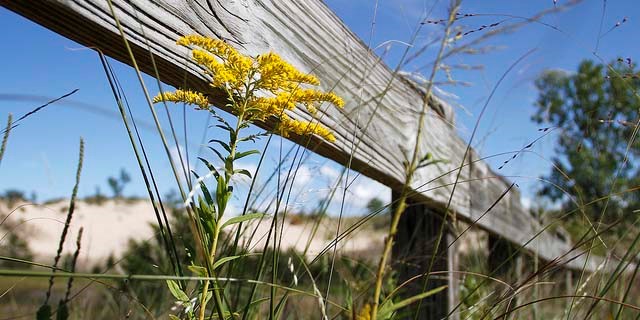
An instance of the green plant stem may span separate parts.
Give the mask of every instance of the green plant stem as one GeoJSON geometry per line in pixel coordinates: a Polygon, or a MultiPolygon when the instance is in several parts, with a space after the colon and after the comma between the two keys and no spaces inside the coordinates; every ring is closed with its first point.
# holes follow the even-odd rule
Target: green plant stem
{"type": "MultiPolygon", "coordinates": [[[[246,107],[246,100],[237,116],[237,121],[235,130],[230,142],[230,152],[227,159],[233,163],[236,154],[239,132],[244,121],[244,111],[246,107]]],[[[213,266],[215,262],[217,246],[219,238],[220,230],[222,225],[221,220],[224,214],[224,211],[219,209],[217,220],[212,239],[212,245],[207,257],[209,264],[213,266]]],[[[204,320],[206,312],[206,298],[209,287],[210,281],[205,281],[202,291],[201,304],[199,312],[199,320],[204,320]]],[[[225,165],[225,184],[228,189],[228,184],[233,174],[233,168],[226,168],[226,162],[225,165]]],[[[216,300],[217,308],[221,308],[222,300],[216,287],[213,291],[214,300],[216,300]]],[[[226,202],[223,207],[226,208],[226,202]]],[[[218,313],[222,313],[221,309],[218,313]]],[[[212,273],[215,270],[211,270],[212,273]]]]}
{"type": "Polygon", "coordinates": [[[434,77],[436,73],[450,34],[452,24],[455,20],[458,5],[456,2],[449,13],[448,22],[443,35],[440,48],[433,67],[423,100],[423,104],[418,121],[418,127],[411,161],[406,168],[406,172],[405,183],[402,190],[396,207],[393,214],[389,232],[386,238],[382,256],[381,255],[376,274],[376,280],[372,305],[371,320],[376,320],[377,316],[384,272],[390,252],[393,246],[393,240],[397,232],[397,228],[401,217],[406,208],[406,201],[414,173],[418,167],[419,161],[420,144],[424,127],[424,121],[429,105],[428,101],[432,90],[434,77]]]}
{"type": "MultiPolygon", "coordinates": [[[[215,261],[215,255],[217,248],[218,239],[220,230],[220,224],[218,223],[215,228],[213,237],[213,241],[209,255],[209,260],[212,266],[215,261]]],[[[203,287],[201,295],[202,295],[201,300],[201,306],[199,312],[199,319],[204,320],[206,311],[206,298],[210,282],[210,281],[206,280],[203,287]]],[[[221,301],[217,290],[214,287],[213,294],[215,297],[217,305],[220,305],[221,301]]]]}

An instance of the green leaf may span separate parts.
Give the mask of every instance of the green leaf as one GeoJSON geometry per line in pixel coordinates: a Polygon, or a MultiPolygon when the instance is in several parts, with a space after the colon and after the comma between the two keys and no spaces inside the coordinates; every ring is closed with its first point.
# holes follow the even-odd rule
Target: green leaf
{"type": "Polygon", "coordinates": [[[238,140],[240,142],[247,141],[251,141],[255,143],[257,138],[258,138],[265,135],[266,134],[254,134],[252,135],[248,135],[250,136],[243,137],[238,140]]]}
{"type": "Polygon", "coordinates": [[[170,313],[169,318],[171,320],[180,320],[180,318],[174,315],[171,315],[170,313]]]}
{"type": "Polygon", "coordinates": [[[432,159],[433,157],[433,155],[429,152],[419,161],[422,162],[427,161],[432,159]]]}
{"type": "Polygon", "coordinates": [[[229,145],[226,143],[220,140],[216,139],[213,139],[208,142],[210,143],[214,142],[219,144],[220,145],[226,150],[230,153],[231,153],[231,149],[229,145]]]}
{"type": "Polygon", "coordinates": [[[222,125],[216,125],[216,127],[220,128],[227,131],[231,131],[232,129],[233,128],[222,125]]]}
{"type": "Polygon", "coordinates": [[[251,179],[252,177],[251,173],[248,170],[244,169],[238,169],[233,172],[234,176],[236,174],[241,174],[246,176],[251,179]]]}
{"type": "Polygon", "coordinates": [[[235,155],[235,160],[240,159],[249,155],[255,154],[259,154],[260,152],[257,150],[248,150],[250,151],[240,152],[235,155]]]}
{"type": "Polygon", "coordinates": [[[210,146],[207,147],[214,152],[220,159],[223,163],[224,162],[226,161],[226,157],[222,156],[222,155],[219,151],[214,148],[210,146]]]}
{"type": "Polygon", "coordinates": [[[391,316],[393,312],[399,309],[407,306],[418,301],[433,295],[447,288],[449,286],[445,285],[431,290],[408,298],[397,303],[393,303],[390,299],[382,306],[378,312],[378,317],[381,319],[387,319],[391,316]]]}
{"type": "Polygon", "coordinates": [[[437,160],[433,160],[421,163],[417,168],[421,168],[432,165],[439,163],[448,163],[448,161],[446,160],[439,159],[437,160]]]}
{"type": "MultiPolygon", "coordinates": [[[[225,319],[238,319],[240,318],[240,314],[236,312],[232,313],[231,313],[228,311],[223,311],[224,320],[225,319]]],[[[208,319],[219,319],[219,315],[216,313],[215,313],[208,319]]]]}
{"type": "Polygon", "coordinates": [[[182,291],[176,281],[170,280],[166,280],[169,289],[172,294],[176,299],[180,301],[185,302],[189,301],[189,298],[184,291],[182,291]]]}
{"type": "Polygon", "coordinates": [[[211,172],[213,172],[215,178],[216,176],[216,179],[219,175],[219,173],[215,167],[207,160],[201,157],[198,157],[199,160],[205,164],[210,171],[211,172]]]}
{"type": "Polygon", "coordinates": [[[191,265],[187,267],[189,268],[188,269],[196,275],[202,277],[207,277],[208,275],[206,268],[199,266],[191,265]]]}
{"type": "Polygon", "coordinates": [[[218,260],[214,263],[213,268],[214,270],[220,267],[224,264],[230,261],[243,257],[255,255],[259,255],[257,254],[242,254],[244,255],[230,256],[224,257],[218,260]]]}
{"type": "MultiPolygon", "coordinates": [[[[200,181],[199,184],[202,191],[204,197],[207,203],[207,204],[211,205],[214,203],[210,193],[204,181],[200,181]]],[[[191,170],[192,174],[196,177],[196,180],[200,178],[195,171],[191,170]]]]}
{"type": "Polygon", "coordinates": [[[255,213],[251,214],[247,214],[231,218],[222,225],[221,229],[223,229],[228,226],[231,225],[244,222],[245,221],[261,218],[266,216],[266,214],[260,213],[255,213]]]}
{"type": "Polygon", "coordinates": [[[217,180],[216,193],[216,199],[218,207],[218,213],[221,217],[225,212],[228,200],[232,194],[228,192],[227,183],[223,176],[219,176],[217,180]]]}

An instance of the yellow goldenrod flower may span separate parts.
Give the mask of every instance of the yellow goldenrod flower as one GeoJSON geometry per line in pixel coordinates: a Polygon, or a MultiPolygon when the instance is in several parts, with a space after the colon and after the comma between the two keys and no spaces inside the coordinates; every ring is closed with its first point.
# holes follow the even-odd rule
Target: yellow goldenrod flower
{"type": "MultiPolygon", "coordinates": [[[[302,104],[311,115],[316,115],[318,108],[322,103],[327,102],[340,107],[344,106],[344,101],[332,92],[325,92],[308,87],[319,85],[319,81],[315,76],[301,72],[278,55],[272,52],[254,58],[242,54],[221,40],[212,39],[198,35],[188,35],[178,39],[177,44],[191,49],[193,61],[202,67],[205,73],[210,79],[210,84],[213,88],[225,90],[233,102],[230,106],[237,115],[242,114],[245,121],[264,120],[273,117],[280,121],[279,132],[286,137],[290,134],[302,135],[315,134],[332,142],[336,139],[327,128],[317,123],[293,120],[284,111],[293,109],[302,104]],[[261,97],[255,96],[260,92],[261,97]]],[[[164,93],[155,98],[154,102],[165,101],[190,103],[206,110],[209,106],[209,102],[203,95],[186,90],[178,90],[173,93],[164,93]]]]}
{"type": "Polygon", "coordinates": [[[228,45],[223,41],[215,39],[208,38],[200,35],[188,35],[180,38],[177,42],[178,45],[181,45],[186,47],[195,46],[202,48],[213,54],[222,58],[226,57],[230,51],[236,51],[228,45]]]}
{"type": "Polygon", "coordinates": [[[333,142],[336,140],[334,135],[330,130],[320,124],[316,122],[302,121],[292,119],[284,114],[280,121],[279,126],[279,130],[282,135],[288,137],[292,133],[298,135],[317,135],[328,141],[333,142]]]}
{"type": "Polygon", "coordinates": [[[198,109],[209,109],[209,102],[207,98],[201,93],[195,92],[188,90],[183,90],[179,89],[174,92],[166,92],[159,94],[153,98],[153,103],[164,102],[182,102],[188,104],[197,106],[198,109]]]}
{"type": "Polygon", "coordinates": [[[356,318],[356,320],[370,320],[371,318],[371,305],[369,304],[365,304],[360,311],[356,318]]]}

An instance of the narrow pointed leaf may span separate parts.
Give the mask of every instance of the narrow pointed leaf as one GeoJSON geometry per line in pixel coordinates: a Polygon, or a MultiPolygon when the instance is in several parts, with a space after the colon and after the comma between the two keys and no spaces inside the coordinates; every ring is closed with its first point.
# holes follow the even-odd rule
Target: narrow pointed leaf
{"type": "Polygon", "coordinates": [[[257,150],[251,150],[244,152],[240,152],[235,155],[235,160],[240,159],[249,155],[255,154],[259,154],[260,152],[257,150]]]}
{"type": "Polygon", "coordinates": [[[226,150],[227,150],[230,154],[231,150],[230,146],[226,143],[220,140],[216,139],[213,139],[208,142],[210,143],[214,142],[220,145],[226,150]]]}
{"type": "MultiPolygon", "coordinates": [[[[379,311],[377,316],[382,319],[386,319],[395,311],[423,299],[438,293],[442,291],[449,286],[445,285],[411,297],[396,303],[385,303],[379,311]]],[[[391,300],[388,301],[391,302],[391,300]]]]}
{"type": "Polygon", "coordinates": [[[261,218],[266,216],[266,214],[260,213],[255,213],[251,214],[248,214],[235,217],[232,218],[227,221],[222,225],[222,229],[223,229],[228,226],[246,221],[261,218]]]}
{"type": "Polygon", "coordinates": [[[241,255],[231,256],[224,257],[218,260],[214,263],[213,268],[214,270],[220,267],[224,264],[228,262],[239,258],[249,256],[256,255],[258,254],[245,254],[241,255]]]}
{"type": "Polygon", "coordinates": [[[180,301],[184,302],[189,301],[189,297],[181,290],[176,281],[170,280],[166,281],[170,291],[175,298],[180,301]]]}
{"type": "Polygon", "coordinates": [[[244,169],[239,169],[234,171],[234,174],[240,174],[245,175],[251,179],[252,177],[251,173],[248,170],[244,169]]]}

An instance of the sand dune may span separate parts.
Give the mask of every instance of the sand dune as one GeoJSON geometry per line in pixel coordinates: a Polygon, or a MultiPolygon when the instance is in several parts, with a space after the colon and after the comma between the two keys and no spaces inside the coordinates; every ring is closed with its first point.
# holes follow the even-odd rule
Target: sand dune
{"type": "MultiPolygon", "coordinates": [[[[76,248],[76,239],[80,227],[84,228],[81,253],[79,262],[84,265],[88,265],[105,260],[111,255],[118,257],[126,250],[129,239],[140,240],[153,238],[151,224],[155,224],[155,216],[150,202],[144,201],[109,200],[100,205],[92,204],[82,201],[77,202],[75,211],[64,247],[64,253],[73,253],[76,248]]],[[[17,232],[28,239],[29,247],[36,256],[34,260],[50,263],[52,257],[56,252],[67,214],[68,200],[63,200],[45,205],[19,204],[13,206],[19,209],[15,209],[4,224],[12,227],[9,232],[17,232]]],[[[278,234],[282,235],[281,250],[293,249],[301,253],[308,244],[307,257],[313,257],[325,248],[335,236],[337,223],[332,219],[325,219],[318,229],[317,233],[309,243],[312,226],[310,219],[305,224],[298,219],[287,219],[282,227],[278,229],[278,234]]],[[[338,250],[345,253],[366,254],[378,252],[384,238],[384,232],[368,230],[358,230],[338,244],[338,250]]],[[[270,228],[271,218],[256,221],[247,226],[247,230],[257,229],[254,236],[250,238],[250,232],[243,232],[243,244],[255,251],[262,250],[270,228]]],[[[5,215],[11,211],[4,203],[0,203],[0,214],[5,215]]],[[[3,237],[8,231],[2,231],[3,237]]]]}

